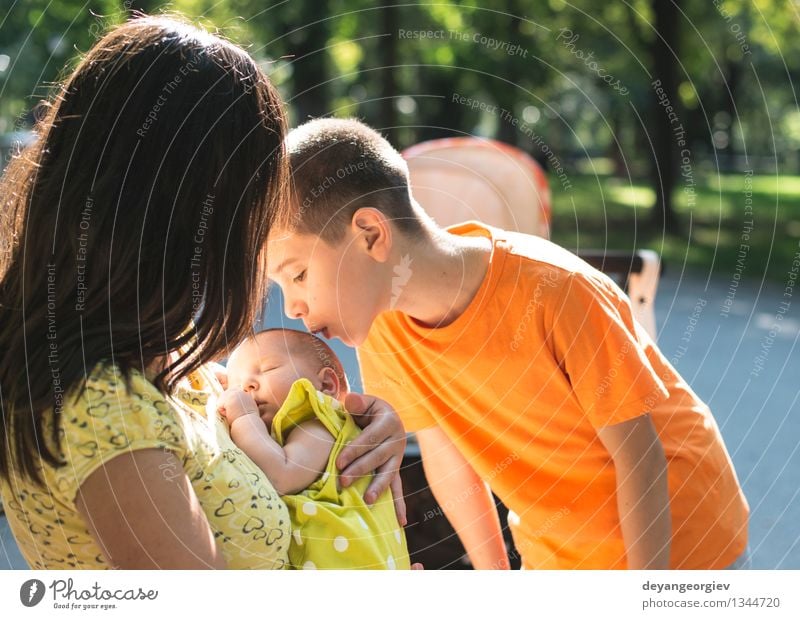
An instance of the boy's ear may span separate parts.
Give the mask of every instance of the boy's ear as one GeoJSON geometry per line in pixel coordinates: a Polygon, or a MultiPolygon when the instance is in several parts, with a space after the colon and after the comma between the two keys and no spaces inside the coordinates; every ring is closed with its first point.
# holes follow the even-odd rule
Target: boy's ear
{"type": "Polygon", "coordinates": [[[321,380],[321,391],[338,399],[341,387],[339,378],[331,367],[325,366],[319,371],[318,375],[321,380]]]}
{"type": "Polygon", "coordinates": [[[383,262],[388,260],[392,246],[392,230],[389,222],[382,212],[374,208],[366,207],[357,210],[353,215],[351,224],[354,234],[361,237],[366,250],[376,261],[383,262]]]}

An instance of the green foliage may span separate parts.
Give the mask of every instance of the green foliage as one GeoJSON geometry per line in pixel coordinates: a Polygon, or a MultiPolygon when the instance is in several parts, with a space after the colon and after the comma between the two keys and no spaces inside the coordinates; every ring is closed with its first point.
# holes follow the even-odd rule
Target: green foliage
{"type": "MultiPolygon", "coordinates": [[[[388,45],[394,49],[394,97],[407,97],[396,105],[400,125],[438,126],[449,117],[461,124],[448,130],[493,135],[530,149],[529,141],[495,113],[469,109],[457,110],[442,101],[458,92],[510,111],[515,117],[538,116],[539,130],[560,152],[602,154],[618,139],[624,152],[637,153],[646,145],[637,116],[619,108],[634,107],[644,117],[651,91],[647,47],[655,38],[649,0],[609,3],[507,0],[486,5],[478,0],[413,4],[384,2],[377,5],[366,0],[279,1],[229,0],[185,0],[138,2],[115,0],[96,0],[85,7],[83,0],[32,0],[15,4],[0,25],[0,53],[10,56],[11,65],[1,73],[3,130],[9,130],[17,116],[32,105],[103,29],[125,18],[126,6],[181,12],[207,26],[214,27],[261,59],[289,100],[298,93],[295,85],[310,75],[326,75],[330,82],[319,88],[323,111],[379,119],[383,60],[388,45]],[[583,58],[590,55],[596,67],[613,76],[630,93],[623,98],[603,81],[583,58]],[[442,31],[443,38],[402,38],[400,31],[425,31],[442,31]],[[577,37],[570,47],[561,32],[577,37]],[[507,53],[515,45],[520,53],[507,53]]],[[[775,147],[780,153],[797,149],[794,89],[786,82],[800,71],[800,58],[787,52],[798,33],[798,20],[790,7],[777,0],[718,0],[685,5],[678,61],[683,81],[678,92],[700,154],[713,154],[715,129],[725,134],[727,152],[770,154],[775,147]],[[768,120],[789,117],[786,133],[781,122],[770,128],[768,120]],[[731,87],[735,106],[725,100],[731,87]]],[[[403,133],[409,142],[425,137],[431,132],[423,129],[403,133]]]]}
{"type": "Polygon", "coordinates": [[[121,3],[116,0],[98,0],[88,3],[84,0],[65,0],[55,3],[44,0],[28,0],[24,3],[14,3],[10,9],[0,15],[0,54],[8,57],[8,67],[0,73],[0,133],[23,129],[29,124],[31,111],[37,102],[48,95],[51,84],[57,81],[78,61],[80,54],[89,48],[105,24],[118,22],[122,17],[121,3]]]}
{"type": "Polygon", "coordinates": [[[755,175],[748,182],[743,174],[704,175],[699,178],[696,198],[690,208],[683,200],[677,200],[679,213],[687,223],[685,234],[672,237],[650,223],[648,215],[655,198],[654,192],[645,184],[623,180],[604,174],[571,176],[572,189],[564,192],[555,178],[551,182],[553,193],[553,215],[552,240],[571,250],[584,248],[618,250],[653,249],[661,255],[667,269],[678,274],[685,269],[729,277],[735,272],[741,243],[748,245],[744,277],[783,282],[800,244],[800,176],[755,175]],[[745,201],[750,193],[752,198],[752,217],[745,210],[745,201]]]}
{"type": "MultiPolygon", "coordinates": [[[[605,156],[614,175],[632,180],[645,193],[620,193],[609,179],[581,184],[575,202],[583,221],[591,221],[600,190],[608,189],[612,196],[646,195],[645,178],[652,159],[652,48],[655,38],[653,0],[596,3],[588,0],[532,2],[521,0],[412,3],[396,0],[375,3],[365,0],[127,0],[25,0],[0,14],[0,134],[30,125],[32,107],[106,28],[126,18],[130,8],[180,12],[244,46],[265,68],[286,99],[292,123],[320,114],[360,117],[386,131],[399,147],[442,135],[478,134],[512,143],[542,159],[542,151],[529,136],[535,131],[575,175],[584,162],[605,156]],[[453,102],[456,93],[483,104],[473,107],[453,102]]],[[[682,2],[676,65],[679,75],[676,109],[686,130],[693,171],[699,176],[747,168],[797,171],[800,166],[800,113],[794,84],[800,76],[800,56],[791,52],[800,32],[796,9],[782,0],[712,0],[708,2],[682,2]]],[[[620,208],[619,216],[644,218],[645,211],[620,208]]],[[[598,230],[609,227],[597,218],[598,230]]]]}

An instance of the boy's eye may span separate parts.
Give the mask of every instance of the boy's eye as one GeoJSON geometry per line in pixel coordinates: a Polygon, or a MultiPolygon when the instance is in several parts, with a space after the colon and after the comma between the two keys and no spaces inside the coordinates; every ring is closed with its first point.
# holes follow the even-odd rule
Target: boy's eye
{"type": "Polygon", "coordinates": [[[293,281],[297,283],[304,281],[306,274],[306,270],[303,270],[302,272],[295,277],[293,281]]]}

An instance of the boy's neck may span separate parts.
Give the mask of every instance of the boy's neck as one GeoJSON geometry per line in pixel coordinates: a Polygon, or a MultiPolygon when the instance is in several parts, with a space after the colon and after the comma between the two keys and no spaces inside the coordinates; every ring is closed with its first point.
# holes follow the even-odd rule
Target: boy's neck
{"type": "MultiPolygon", "coordinates": [[[[492,249],[491,239],[484,237],[466,237],[451,234],[437,227],[430,227],[426,231],[424,240],[403,247],[400,253],[401,259],[410,258],[409,272],[410,276],[405,284],[399,282],[400,290],[393,290],[392,295],[398,295],[394,309],[402,312],[429,328],[444,327],[455,321],[469,306],[479,289],[486,275],[492,249]]],[[[398,274],[399,279],[404,279],[403,274],[398,274]]]]}

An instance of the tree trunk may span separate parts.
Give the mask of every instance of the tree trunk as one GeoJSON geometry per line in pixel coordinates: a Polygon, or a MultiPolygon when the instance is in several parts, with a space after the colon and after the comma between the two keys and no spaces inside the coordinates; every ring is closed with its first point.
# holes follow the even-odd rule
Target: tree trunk
{"type": "Polygon", "coordinates": [[[397,83],[397,41],[395,34],[398,30],[398,17],[397,13],[400,9],[394,6],[397,0],[385,0],[380,15],[381,33],[391,33],[390,36],[379,39],[378,48],[380,63],[380,80],[379,127],[393,145],[399,144],[397,128],[398,124],[397,103],[398,90],[397,83]]]}
{"type": "Polygon", "coordinates": [[[725,150],[731,157],[729,164],[733,164],[733,158],[737,153],[733,138],[735,125],[741,121],[736,106],[737,97],[742,75],[742,65],[740,61],[729,61],[727,64],[726,79],[727,88],[723,90],[723,102],[722,109],[728,113],[730,119],[730,123],[726,129],[729,137],[729,143],[725,150]]]}
{"type": "Polygon", "coordinates": [[[420,67],[418,71],[419,91],[431,95],[440,95],[441,99],[434,96],[419,98],[418,124],[421,125],[417,131],[419,142],[447,137],[464,136],[466,121],[465,106],[452,101],[452,93],[460,91],[457,71],[446,67],[420,67]]]}
{"type": "Polygon", "coordinates": [[[612,132],[611,141],[608,148],[607,156],[612,160],[613,166],[613,176],[620,178],[626,178],[635,172],[627,168],[625,156],[623,130],[624,126],[622,116],[623,107],[612,104],[608,116],[612,132]]]}
{"type": "Polygon", "coordinates": [[[291,52],[297,60],[293,61],[293,97],[291,102],[297,113],[297,125],[313,118],[322,116],[329,112],[330,96],[328,62],[328,51],[324,49],[328,44],[330,20],[321,20],[320,16],[329,14],[326,0],[314,3],[302,3],[303,9],[295,27],[303,27],[291,39],[291,52]]]}
{"type": "Polygon", "coordinates": [[[674,131],[681,123],[681,115],[679,111],[678,78],[679,38],[678,27],[680,15],[679,6],[682,0],[652,0],[655,28],[657,33],[651,45],[652,65],[654,70],[653,81],[660,80],[660,86],[678,116],[678,122],[672,122],[654,87],[652,92],[653,141],[654,157],[651,175],[651,182],[656,195],[656,202],[653,214],[653,224],[669,232],[679,232],[679,223],[672,200],[672,191],[677,180],[679,155],[674,131]]]}
{"type": "MultiPolygon", "coordinates": [[[[515,103],[525,94],[515,86],[522,81],[523,76],[522,71],[528,68],[520,69],[521,62],[515,57],[510,57],[505,64],[505,70],[501,75],[511,83],[498,82],[495,95],[500,108],[505,109],[515,117],[517,113],[515,103]]],[[[509,17],[507,35],[508,41],[519,45],[525,38],[522,32],[522,21],[519,16],[523,14],[518,2],[510,2],[508,7],[509,17]]],[[[511,119],[500,117],[496,138],[501,141],[513,145],[521,144],[519,128],[511,123],[511,119]]]]}

